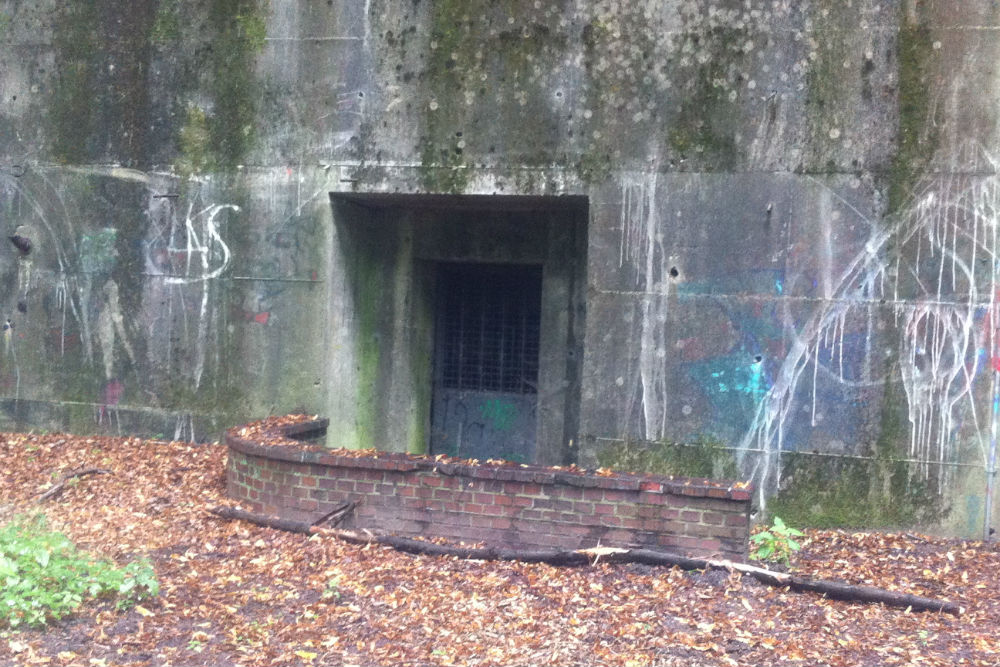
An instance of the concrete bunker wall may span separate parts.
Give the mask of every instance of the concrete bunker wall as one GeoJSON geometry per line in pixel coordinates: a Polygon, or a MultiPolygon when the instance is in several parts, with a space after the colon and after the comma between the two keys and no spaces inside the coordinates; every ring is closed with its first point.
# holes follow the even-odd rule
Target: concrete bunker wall
{"type": "MultiPolygon", "coordinates": [[[[403,536],[441,537],[513,548],[555,547],[569,549],[606,546],[655,548],[691,556],[720,556],[741,560],[747,557],[751,487],[742,483],[641,475],[599,475],[575,469],[519,465],[473,464],[460,460],[440,460],[397,453],[360,453],[291,444],[268,444],[275,437],[287,437],[288,429],[242,436],[236,427],[225,435],[229,453],[226,472],[227,494],[253,512],[309,522],[349,501],[357,504],[346,524],[352,528],[380,530],[403,536]]],[[[320,436],[327,426],[325,420],[294,425],[294,430],[320,436]]]]}
{"type": "Polygon", "coordinates": [[[559,464],[577,450],[583,464],[613,447],[710,440],[755,480],[768,509],[819,508],[804,520],[855,525],[931,525],[964,535],[984,534],[987,482],[998,478],[990,458],[996,365],[996,203],[1000,127],[997,122],[1000,7],[993,0],[809,2],[787,0],[611,2],[345,0],[341,2],[229,0],[145,3],[0,0],[0,221],[35,242],[26,256],[5,241],[0,256],[0,322],[11,320],[0,345],[0,425],[8,429],[63,429],[211,440],[227,425],[299,409],[332,417],[338,443],[423,451],[431,400],[430,337],[433,278],[421,269],[447,259],[416,257],[426,209],[350,240],[344,211],[381,221],[412,196],[586,197],[586,229],[577,236],[570,309],[562,296],[545,311],[570,318],[565,373],[546,374],[564,417],[539,416],[539,460],[559,464]],[[377,261],[353,261],[351,246],[368,250],[377,261]]]}

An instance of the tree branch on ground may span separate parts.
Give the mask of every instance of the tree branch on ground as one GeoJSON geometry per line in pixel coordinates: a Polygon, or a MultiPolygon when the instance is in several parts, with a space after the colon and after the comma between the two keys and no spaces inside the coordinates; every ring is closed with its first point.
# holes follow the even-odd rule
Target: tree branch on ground
{"type": "Polygon", "coordinates": [[[56,496],[64,490],[67,483],[73,479],[79,478],[90,475],[101,474],[111,474],[112,470],[97,468],[83,468],[65,474],[51,487],[45,491],[40,493],[36,501],[40,503],[56,496]]]}
{"type": "Polygon", "coordinates": [[[291,520],[265,516],[230,507],[209,508],[212,514],[228,519],[244,520],[258,525],[296,533],[326,535],[357,544],[382,544],[407,553],[481,560],[507,560],[558,565],[585,565],[593,563],[599,558],[616,563],[638,563],[657,566],[676,566],[685,570],[716,570],[738,571],[768,585],[818,593],[826,597],[849,602],[876,603],[918,611],[944,612],[958,616],[961,610],[955,603],[877,588],[802,577],[732,561],[693,558],[647,549],[628,549],[605,547],[577,550],[542,549],[536,550],[518,550],[489,547],[461,547],[390,535],[320,527],[317,523],[291,520]]]}

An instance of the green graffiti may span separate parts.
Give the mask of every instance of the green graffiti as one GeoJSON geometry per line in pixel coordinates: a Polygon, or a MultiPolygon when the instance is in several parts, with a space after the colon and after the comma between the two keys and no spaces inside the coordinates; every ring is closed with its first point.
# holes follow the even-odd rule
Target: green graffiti
{"type": "Polygon", "coordinates": [[[508,431],[511,427],[516,416],[516,409],[513,403],[498,399],[489,399],[480,406],[480,413],[482,418],[496,431],[508,431]]]}
{"type": "Polygon", "coordinates": [[[85,233],[81,235],[79,249],[81,268],[86,273],[109,273],[115,266],[117,259],[116,243],[119,230],[115,228],[104,228],[93,233],[85,233]]]}
{"type": "Polygon", "coordinates": [[[725,382],[726,370],[711,372],[711,376],[717,383],[717,391],[721,393],[729,392],[730,390],[751,396],[755,402],[760,401],[769,390],[763,372],[763,363],[757,360],[747,368],[736,367],[732,369],[730,382],[725,382]]]}

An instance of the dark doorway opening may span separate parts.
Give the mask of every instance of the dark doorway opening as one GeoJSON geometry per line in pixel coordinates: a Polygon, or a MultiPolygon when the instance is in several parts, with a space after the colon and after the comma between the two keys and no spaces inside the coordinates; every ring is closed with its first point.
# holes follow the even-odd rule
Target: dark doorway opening
{"type": "Polygon", "coordinates": [[[588,208],[586,197],[332,193],[335,243],[331,274],[329,381],[330,446],[368,447],[416,453],[445,453],[483,460],[498,458],[557,466],[576,460],[586,308],[587,232],[588,208]]]}
{"type": "Polygon", "coordinates": [[[542,267],[535,265],[509,265],[462,263],[443,263],[438,266],[435,329],[435,361],[431,424],[431,452],[483,460],[494,458],[523,462],[534,461],[536,439],[540,329],[541,321],[542,267]]]}

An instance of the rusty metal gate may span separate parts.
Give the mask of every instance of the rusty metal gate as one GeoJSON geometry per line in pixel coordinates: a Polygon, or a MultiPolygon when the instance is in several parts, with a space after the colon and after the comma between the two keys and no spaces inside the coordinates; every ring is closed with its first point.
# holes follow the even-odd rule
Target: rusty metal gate
{"type": "Polygon", "coordinates": [[[537,415],[537,392],[542,271],[540,266],[444,263],[439,265],[435,344],[434,380],[431,423],[431,452],[482,460],[495,459],[528,462],[534,461],[537,415]]]}

